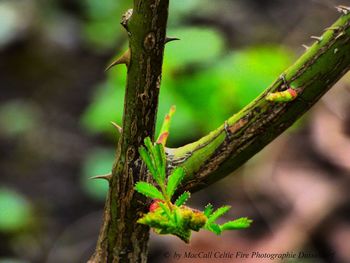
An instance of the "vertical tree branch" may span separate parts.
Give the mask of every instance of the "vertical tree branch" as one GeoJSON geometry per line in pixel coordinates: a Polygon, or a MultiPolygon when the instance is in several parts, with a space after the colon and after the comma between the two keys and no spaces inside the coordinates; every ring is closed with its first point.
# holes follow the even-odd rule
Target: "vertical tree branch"
{"type": "Polygon", "coordinates": [[[134,8],[126,13],[123,17],[122,24],[128,32],[129,38],[130,61],[126,63],[128,68],[125,98],[122,135],[118,144],[116,160],[112,173],[107,201],[105,206],[104,217],[95,253],[88,262],[147,262],[147,246],[149,231],[148,227],[136,223],[145,208],[146,200],[134,191],[134,183],[140,180],[147,181],[145,170],[139,157],[138,150],[145,137],[149,136],[153,139],[155,127],[162,67],[168,12],[169,0],[134,0],[134,8]]]}

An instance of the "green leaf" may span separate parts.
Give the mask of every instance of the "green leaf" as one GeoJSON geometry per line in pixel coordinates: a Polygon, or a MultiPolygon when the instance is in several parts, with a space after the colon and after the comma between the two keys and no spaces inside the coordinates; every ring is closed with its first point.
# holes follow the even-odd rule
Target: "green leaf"
{"type": "Polygon", "coordinates": [[[165,168],[166,170],[165,163],[166,163],[165,156],[164,148],[162,144],[155,144],[155,146],[153,146],[153,149],[155,160],[157,170],[163,184],[164,184],[166,175],[166,173],[165,168]]]}
{"type": "Polygon", "coordinates": [[[206,227],[206,229],[216,234],[216,235],[220,235],[222,231],[219,225],[218,224],[214,224],[214,223],[206,227]]]}
{"type": "Polygon", "coordinates": [[[167,185],[166,192],[169,198],[171,198],[184,177],[184,169],[181,167],[179,167],[175,169],[169,177],[168,180],[167,185]]]}
{"type": "Polygon", "coordinates": [[[175,206],[173,210],[174,216],[174,220],[176,225],[181,225],[182,223],[182,217],[180,212],[180,208],[176,207],[175,206]]]}
{"type": "Polygon", "coordinates": [[[170,209],[163,203],[159,202],[159,205],[163,210],[166,215],[170,221],[173,221],[173,219],[170,209]]]}
{"type": "Polygon", "coordinates": [[[210,204],[208,204],[205,206],[204,215],[208,217],[209,219],[209,217],[212,213],[213,212],[213,208],[212,204],[208,203],[210,204]]]}
{"type": "MultiPolygon", "coordinates": [[[[165,199],[161,192],[154,186],[148,183],[144,182],[137,182],[135,186],[135,190],[140,193],[144,195],[153,199],[157,199],[165,201],[165,199]]],[[[161,204],[161,202],[158,203],[161,204]]]]}
{"type": "Polygon", "coordinates": [[[166,172],[165,171],[165,155],[164,150],[162,145],[158,144],[154,145],[149,137],[146,137],[144,141],[145,145],[146,146],[150,156],[154,163],[157,174],[156,176],[160,179],[157,183],[161,186],[164,186],[166,172]]]}
{"type": "Polygon", "coordinates": [[[176,207],[177,206],[180,206],[184,204],[185,204],[190,197],[190,192],[189,192],[185,191],[187,192],[182,193],[177,199],[175,202],[176,207]]]}
{"type": "Polygon", "coordinates": [[[142,146],[139,148],[139,152],[142,159],[145,163],[148,169],[153,177],[156,181],[158,184],[158,178],[156,170],[152,161],[151,157],[149,153],[146,149],[146,148],[142,146]]]}
{"type": "Polygon", "coordinates": [[[220,227],[222,231],[227,230],[232,230],[248,228],[251,224],[253,222],[252,220],[247,218],[248,217],[244,217],[231,221],[227,222],[221,225],[220,226],[220,227]]]}
{"type": "Polygon", "coordinates": [[[231,207],[229,206],[223,206],[219,208],[215,211],[215,212],[211,214],[208,218],[207,224],[210,225],[213,223],[220,217],[230,210],[231,207]]]}
{"type": "Polygon", "coordinates": [[[150,138],[151,137],[146,137],[144,140],[144,145],[145,145],[147,150],[150,157],[154,163],[155,167],[156,167],[155,159],[154,154],[154,146],[150,138]]]}
{"type": "Polygon", "coordinates": [[[144,143],[148,151],[152,156],[153,154],[153,144],[150,138],[151,137],[147,137],[144,139],[144,143]]]}
{"type": "Polygon", "coordinates": [[[180,238],[183,241],[188,244],[189,242],[191,237],[191,233],[192,233],[190,229],[184,228],[175,228],[172,233],[173,234],[180,238]]]}
{"type": "Polygon", "coordinates": [[[151,227],[161,229],[166,229],[171,228],[176,226],[172,223],[172,222],[168,220],[168,218],[159,213],[147,213],[141,218],[136,222],[143,224],[148,225],[151,227]]]}

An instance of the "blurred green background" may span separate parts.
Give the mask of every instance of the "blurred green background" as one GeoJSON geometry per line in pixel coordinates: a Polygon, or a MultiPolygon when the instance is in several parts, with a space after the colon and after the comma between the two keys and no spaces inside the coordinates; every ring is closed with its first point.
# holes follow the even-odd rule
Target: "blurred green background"
{"type": "MultiPolygon", "coordinates": [[[[0,5],[0,181],[0,263],[21,262],[84,262],[92,252],[95,243],[107,187],[106,183],[89,180],[92,176],[109,172],[113,163],[115,147],[118,137],[110,122],[122,123],[124,89],[126,78],[125,66],[118,66],[105,73],[104,69],[114,57],[123,53],[127,47],[127,35],[119,24],[122,14],[132,5],[132,1],[122,0],[49,0],[1,0],[0,5]]],[[[333,7],[339,1],[323,0],[306,1],[258,0],[171,0],[168,35],[182,39],[166,45],[157,128],[170,106],[177,105],[177,111],[172,122],[169,146],[176,147],[197,139],[214,129],[253,99],[279,76],[303,51],[301,44],[311,44],[309,36],[322,33],[323,28],[330,25],[338,16],[333,7]]],[[[216,188],[199,193],[194,203],[199,205],[208,201],[220,203],[220,199],[227,200],[230,189],[220,184],[216,188]],[[220,191],[225,194],[217,196],[220,191]]],[[[254,215],[256,209],[247,195],[238,191],[234,197],[242,202],[241,210],[254,215]],[[244,210],[243,204],[251,207],[244,210]]],[[[291,137],[311,133],[309,115],[293,131],[291,137]]],[[[165,250],[154,238],[150,257],[153,262],[164,262],[164,258],[157,257],[157,252],[165,250]]],[[[261,216],[260,228],[252,229],[251,239],[264,228],[268,219],[261,216]]],[[[257,157],[249,164],[272,162],[267,152],[265,157],[257,157]]],[[[284,214],[277,209],[275,216],[284,214]]],[[[300,139],[302,143],[310,139],[300,139]]]]}

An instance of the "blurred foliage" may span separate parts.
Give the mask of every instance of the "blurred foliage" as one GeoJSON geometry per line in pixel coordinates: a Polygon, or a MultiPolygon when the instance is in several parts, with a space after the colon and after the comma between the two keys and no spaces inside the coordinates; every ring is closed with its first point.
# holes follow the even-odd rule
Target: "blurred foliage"
{"type": "MultiPolygon", "coordinates": [[[[91,46],[92,50],[97,50],[102,51],[105,49],[111,49],[115,48],[115,44],[121,37],[126,39],[126,35],[120,27],[120,22],[122,15],[127,9],[132,8],[133,5],[131,1],[124,1],[106,0],[102,1],[98,0],[88,0],[84,2],[85,15],[88,18],[83,25],[83,39],[91,46]]],[[[180,24],[183,18],[194,10],[197,9],[201,1],[197,0],[179,0],[170,2],[169,26],[172,27],[180,24]]]]}
{"type": "MultiPolygon", "coordinates": [[[[225,45],[225,40],[217,30],[190,26],[183,26],[187,15],[196,10],[204,13],[204,8],[199,8],[202,2],[198,0],[171,1],[170,7],[168,36],[177,37],[182,40],[167,44],[164,61],[162,86],[159,105],[157,129],[159,130],[160,123],[171,105],[176,105],[178,110],[171,129],[170,146],[177,145],[185,141],[189,141],[208,132],[221,124],[226,119],[248,103],[274,80],[291,61],[293,54],[287,50],[275,45],[254,46],[241,50],[228,50],[225,45]]],[[[126,72],[124,66],[119,66],[110,70],[105,81],[99,84],[91,100],[92,102],[81,117],[82,126],[93,134],[103,133],[115,136],[114,132],[110,125],[111,120],[121,125],[122,119],[126,72]]],[[[85,7],[86,14],[89,19],[84,28],[86,39],[95,49],[113,48],[118,38],[126,39],[126,34],[119,24],[121,15],[133,5],[125,1],[118,1],[108,0],[102,2],[98,0],[87,0],[85,7]]],[[[126,48],[124,44],[124,48],[119,50],[120,55],[126,48]]]]}
{"type": "Polygon", "coordinates": [[[124,12],[129,8],[131,8],[132,4],[131,2],[127,1],[103,0],[105,1],[95,0],[86,0],[85,3],[85,12],[88,19],[83,26],[83,36],[86,42],[91,45],[94,50],[104,49],[109,48],[115,48],[115,43],[122,34],[123,32],[120,26],[120,20],[124,12]]]}
{"type": "Polygon", "coordinates": [[[123,83],[125,82],[126,70],[120,67],[114,72],[117,75],[114,79],[110,78],[105,82],[97,86],[93,101],[92,102],[87,109],[81,119],[83,126],[91,132],[94,133],[105,131],[110,133],[114,135],[116,130],[111,126],[110,121],[114,121],[120,124],[122,119],[123,106],[124,96],[124,89],[123,83]],[[123,75],[124,80],[120,79],[123,75]]]}
{"type": "Polygon", "coordinates": [[[13,136],[20,135],[28,131],[29,131],[38,126],[38,111],[34,105],[29,102],[20,100],[12,100],[0,106],[0,134],[2,134],[9,137],[13,136]]]}
{"type": "Polygon", "coordinates": [[[209,29],[196,27],[179,27],[172,30],[168,30],[168,35],[179,37],[181,40],[166,45],[165,52],[165,57],[163,75],[167,75],[169,71],[180,70],[190,64],[198,65],[207,64],[217,59],[223,51],[224,49],[223,39],[217,31],[209,29]]]}
{"type": "Polygon", "coordinates": [[[25,31],[27,26],[30,22],[32,14],[31,12],[24,12],[23,10],[31,10],[31,5],[25,1],[16,1],[2,0],[0,3],[0,48],[15,40],[25,31]]]}
{"type": "Polygon", "coordinates": [[[28,201],[22,196],[18,193],[12,190],[5,188],[0,188],[0,232],[9,232],[18,231],[29,223],[30,219],[30,209],[28,201]]]}
{"type": "Polygon", "coordinates": [[[92,197],[100,200],[104,200],[108,189],[108,185],[106,181],[100,179],[96,180],[89,179],[94,176],[106,174],[110,172],[114,161],[114,154],[113,150],[103,149],[99,148],[91,152],[84,161],[83,165],[82,184],[85,191],[92,197]]]}
{"type": "Polygon", "coordinates": [[[17,259],[4,258],[0,258],[0,263],[28,263],[28,261],[24,261],[17,259]]]}
{"type": "MultiPolygon", "coordinates": [[[[78,216],[82,217],[97,208],[89,203],[91,199],[104,201],[108,185],[104,180],[89,180],[90,177],[110,172],[114,160],[116,132],[109,122],[114,121],[121,125],[126,75],[125,66],[118,66],[107,72],[105,80],[96,85],[102,75],[102,65],[112,52],[120,54],[126,49],[127,34],[120,24],[122,14],[133,5],[131,0],[88,0],[84,1],[72,0],[0,0],[0,60],[2,68],[0,118],[0,130],[2,157],[2,179],[8,183],[21,185],[18,189],[27,188],[25,197],[13,189],[0,186],[0,218],[1,248],[0,263],[46,262],[48,250],[64,227],[78,216]],[[39,222],[30,221],[35,213],[42,210],[40,216],[49,228],[39,226],[42,258],[23,261],[14,257],[32,258],[35,244],[32,238],[26,239],[27,230],[39,222]],[[38,194],[45,196],[44,200],[51,205],[47,207],[40,202],[33,201],[38,194]],[[80,168],[81,172],[79,186],[71,180],[80,168]],[[83,111],[79,121],[84,129],[76,129],[77,116],[83,111]],[[112,149],[103,147],[107,143],[112,149]],[[68,198],[62,201],[62,194],[68,198]],[[86,149],[92,149],[86,155],[86,149]],[[56,158],[63,155],[67,158],[56,158]]],[[[178,107],[170,131],[170,146],[181,145],[199,137],[220,125],[223,121],[243,107],[272,82],[292,61],[295,55],[287,49],[275,44],[267,44],[266,41],[285,42],[295,46],[303,41],[329,17],[337,15],[335,11],[326,12],[324,8],[307,8],[309,3],[301,1],[248,1],[172,0],[170,4],[168,35],[182,40],[170,43],[166,46],[158,119],[158,133],[162,119],[173,103],[178,107]],[[308,24],[303,17],[315,17],[308,24]],[[229,47],[246,46],[232,51],[229,47]]],[[[74,246],[71,255],[82,251],[74,246]]],[[[299,120],[291,129],[301,125],[299,120]]],[[[220,199],[216,190],[214,197],[220,199]]],[[[87,230],[94,228],[88,224],[87,230]]],[[[339,99],[333,101],[339,103],[339,99]]]]}
{"type": "MultiPolygon", "coordinates": [[[[178,37],[182,40],[167,44],[165,53],[163,77],[159,108],[158,128],[170,105],[176,104],[177,112],[171,131],[170,144],[176,144],[182,141],[189,140],[206,133],[220,125],[223,121],[243,107],[253,99],[273,81],[291,61],[292,55],[289,51],[278,46],[258,46],[236,51],[226,51],[221,37],[216,30],[187,27],[171,31],[171,35],[178,37]]],[[[98,86],[91,104],[82,117],[82,123],[86,129],[93,133],[106,132],[112,132],[109,122],[113,120],[120,124],[122,120],[124,89],[126,78],[126,69],[119,66],[111,70],[106,81],[98,86]]]]}
{"type": "Polygon", "coordinates": [[[0,45],[4,44],[12,38],[14,37],[14,31],[16,30],[17,24],[17,19],[16,14],[13,8],[5,2],[4,3],[0,3],[1,7],[0,8],[0,45]]]}

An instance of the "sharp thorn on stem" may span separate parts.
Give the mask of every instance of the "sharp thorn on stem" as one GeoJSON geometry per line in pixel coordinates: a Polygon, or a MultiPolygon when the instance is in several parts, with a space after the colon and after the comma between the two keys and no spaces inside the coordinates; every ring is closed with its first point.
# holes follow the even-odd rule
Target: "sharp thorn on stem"
{"type": "Polygon", "coordinates": [[[165,40],[165,44],[169,43],[170,42],[180,40],[179,38],[173,37],[166,37],[165,40]]]}
{"type": "Polygon", "coordinates": [[[112,175],[110,172],[109,174],[101,175],[94,176],[89,178],[90,179],[94,179],[92,180],[96,179],[100,179],[107,180],[109,183],[112,177],[112,175]]]}
{"type": "Polygon", "coordinates": [[[323,38],[321,35],[321,37],[317,36],[312,36],[309,38],[317,40],[317,42],[321,42],[323,38]]]}
{"type": "Polygon", "coordinates": [[[133,13],[133,9],[128,9],[123,15],[122,17],[121,24],[126,30],[128,33],[129,34],[130,34],[128,26],[128,23],[133,13]]]}
{"type": "Polygon", "coordinates": [[[346,14],[350,13],[350,7],[342,5],[338,5],[340,6],[335,6],[336,10],[341,13],[345,15],[348,15],[346,14]]]}
{"type": "Polygon", "coordinates": [[[122,127],[121,127],[117,124],[115,122],[111,121],[110,123],[114,126],[112,127],[115,127],[120,134],[122,133],[122,127]]]}
{"type": "Polygon", "coordinates": [[[129,67],[130,59],[130,51],[128,48],[128,50],[124,52],[124,54],[120,57],[119,57],[112,62],[112,63],[104,70],[107,71],[113,67],[120,64],[124,64],[128,67],[129,67]]]}
{"type": "Polygon", "coordinates": [[[335,39],[337,40],[338,39],[345,35],[345,33],[344,32],[340,32],[336,37],[335,39]]]}
{"type": "Polygon", "coordinates": [[[323,30],[325,31],[332,30],[336,31],[340,29],[339,28],[338,26],[330,26],[332,27],[328,27],[323,30]]]}
{"type": "Polygon", "coordinates": [[[307,51],[310,47],[304,44],[301,46],[304,47],[307,51]]]}
{"type": "Polygon", "coordinates": [[[224,124],[224,128],[226,135],[226,139],[229,139],[231,134],[229,130],[229,126],[227,121],[225,121],[224,124]]]}
{"type": "Polygon", "coordinates": [[[283,89],[283,86],[287,89],[288,88],[289,88],[288,82],[287,82],[286,78],[286,74],[284,73],[282,73],[279,78],[281,80],[282,80],[283,85],[282,87],[283,89]]]}

